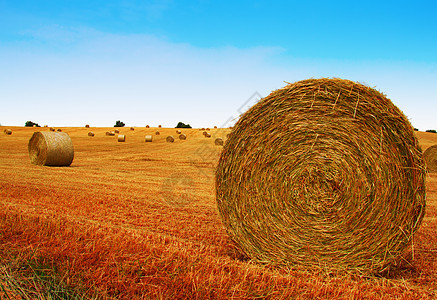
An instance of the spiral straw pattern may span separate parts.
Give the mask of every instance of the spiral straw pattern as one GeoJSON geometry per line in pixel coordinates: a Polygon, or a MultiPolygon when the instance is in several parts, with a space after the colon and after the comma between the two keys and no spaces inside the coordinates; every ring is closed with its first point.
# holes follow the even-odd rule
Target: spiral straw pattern
{"type": "Polygon", "coordinates": [[[423,154],[423,157],[427,165],[428,170],[430,173],[434,173],[437,172],[437,145],[430,146],[432,147],[427,148],[423,154]]]}
{"type": "Polygon", "coordinates": [[[383,94],[369,87],[348,80],[323,78],[298,81],[273,92],[248,110],[235,125],[223,149],[216,172],[216,198],[220,214],[227,231],[243,252],[252,259],[259,262],[300,266],[328,270],[344,270],[362,273],[375,273],[386,269],[399,261],[410,247],[414,233],[420,225],[425,211],[425,169],[420,148],[411,125],[403,113],[383,94]]]}

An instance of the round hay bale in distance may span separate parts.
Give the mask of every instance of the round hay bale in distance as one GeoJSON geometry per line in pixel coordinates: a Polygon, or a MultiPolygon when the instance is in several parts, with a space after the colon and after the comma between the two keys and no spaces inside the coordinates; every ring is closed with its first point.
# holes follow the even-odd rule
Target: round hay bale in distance
{"type": "Polygon", "coordinates": [[[187,138],[188,137],[184,134],[180,134],[179,137],[180,140],[186,140],[187,138]]]}
{"type": "Polygon", "coordinates": [[[158,128],[161,128],[163,126],[159,125],[158,124],[158,128]]]}
{"type": "Polygon", "coordinates": [[[28,145],[29,156],[32,163],[37,165],[54,166],[70,166],[74,157],[74,149],[72,141],[70,137],[67,133],[59,132],[52,132],[48,131],[46,132],[35,132],[30,139],[28,145]]]}
{"type": "Polygon", "coordinates": [[[146,128],[150,128],[150,126],[148,125],[146,125],[146,128]]]}
{"type": "Polygon", "coordinates": [[[431,173],[433,173],[437,172],[437,145],[430,146],[432,147],[427,148],[423,154],[423,157],[427,166],[428,171],[431,173]]]}
{"type": "Polygon", "coordinates": [[[145,142],[152,142],[153,138],[153,136],[151,135],[146,135],[145,138],[145,142]]]}
{"type": "Polygon", "coordinates": [[[337,271],[345,270],[365,274],[375,273],[386,270],[401,260],[404,254],[409,251],[414,234],[420,225],[425,211],[425,181],[426,171],[420,147],[413,128],[404,114],[383,94],[367,86],[347,80],[322,78],[305,80],[290,84],[273,92],[249,109],[233,127],[233,131],[223,148],[216,171],[216,200],[223,223],[231,237],[245,254],[255,261],[337,271]]]}
{"type": "Polygon", "coordinates": [[[113,132],[117,134],[119,134],[121,132],[117,129],[116,128],[113,132]]]}
{"type": "Polygon", "coordinates": [[[215,145],[222,146],[223,146],[224,142],[222,138],[216,138],[215,141],[215,145]]]}
{"type": "Polygon", "coordinates": [[[85,128],[89,128],[90,126],[91,125],[87,124],[86,123],[85,128]]]}
{"type": "Polygon", "coordinates": [[[161,132],[157,131],[156,130],[155,135],[160,135],[160,133],[161,132]]]}
{"type": "Polygon", "coordinates": [[[172,136],[167,136],[166,141],[167,142],[173,143],[174,141],[174,137],[172,136]]]}
{"type": "Polygon", "coordinates": [[[134,127],[130,127],[130,130],[133,131],[136,129],[134,127]]]}
{"type": "Polygon", "coordinates": [[[56,131],[56,129],[52,127],[51,126],[50,131],[52,131],[52,132],[56,131]]]}
{"type": "Polygon", "coordinates": [[[205,138],[210,138],[211,136],[211,134],[207,132],[204,134],[205,138]]]}
{"type": "Polygon", "coordinates": [[[126,136],[124,135],[120,135],[122,134],[118,135],[118,139],[117,137],[118,142],[125,142],[126,138],[126,136]]]}
{"type": "Polygon", "coordinates": [[[58,128],[57,131],[58,132],[62,132],[62,129],[58,128]]]}
{"type": "Polygon", "coordinates": [[[176,130],[177,135],[178,134],[181,134],[181,130],[176,130]]]}
{"type": "Polygon", "coordinates": [[[88,136],[94,137],[95,136],[94,132],[90,132],[92,131],[88,132],[88,136]]]}
{"type": "Polygon", "coordinates": [[[11,135],[12,134],[12,130],[10,129],[5,129],[4,132],[6,135],[11,135]]]}

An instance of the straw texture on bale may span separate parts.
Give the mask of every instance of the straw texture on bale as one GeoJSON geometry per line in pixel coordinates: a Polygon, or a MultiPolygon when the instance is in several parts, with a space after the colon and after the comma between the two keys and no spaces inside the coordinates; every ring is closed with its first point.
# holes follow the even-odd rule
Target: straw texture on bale
{"type": "Polygon", "coordinates": [[[12,130],[10,129],[5,129],[4,132],[6,135],[11,135],[12,134],[12,130]]]}
{"type": "Polygon", "coordinates": [[[161,132],[157,131],[156,130],[155,135],[160,135],[160,133],[161,132]]]}
{"type": "Polygon", "coordinates": [[[166,139],[167,142],[173,143],[174,141],[174,137],[172,136],[168,136],[166,139]]]}
{"type": "Polygon", "coordinates": [[[178,134],[181,134],[181,130],[176,130],[177,135],[178,134]]]}
{"type": "Polygon", "coordinates": [[[87,124],[86,123],[85,128],[89,128],[91,126],[87,124]]]}
{"type": "Polygon", "coordinates": [[[151,135],[146,135],[145,138],[145,142],[152,142],[153,138],[153,136],[151,135]]]}
{"type": "Polygon", "coordinates": [[[94,137],[93,136],[95,135],[94,132],[88,132],[88,136],[94,137]]]}
{"type": "Polygon", "coordinates": [[[74,157],[74,147],[71,139],[67,133],[59,132],[52,132],[48,131],[46,132],[35,132],[30,139],[28,145],[29,156],[32,163],[37,165],[54,166],[70,166],[74,157]]]}
{"type": "Polygon", "coordinates": [[[215,141],[215,145],[222,146],[224,143],[222,138],[216,138],[215,141]]]}
{"type": "Polygon", "coordinates": [[[124,135],[118,135],[118,142],[125,142],[126,138],[126,136],[124,135]]]}
{"type": "Polygon", "coordinates": [[[273,92],[248,110],[235,125],[222,151],[216,171],[216,200],[222,220],[230,236],[239,246],[242,252],[255,261],[336,271],[344,270],[364,274],[374,273],[386,270],[401,260],[411,247],[413,236],[420,225],[425,211],[425,182],[426,170],[419,145],[411,125],[403,113],[383,94],[369,87],[348,80],[323,78],[300,81],[286,86],[273,92]]]}
{"type": "Polygon", "coordinates": [[[211,134],[207,132],[204,134],[205,138],[210,138],[211,136],[211,134]]]}
{"type": "Polygon", "coordinates": [[[186,140],[187,138],[188,137],[184,134],[180,134],[182,135],[179,135],[179,139],[182,140],[186,140]]]}
{"type": "Polygon", "coordinates": [[[204,136],[208,134],[209,133],[205,131],[202,133],[204,136]]]}
{"type": "Polygon", "coordinates": [[[433,173],[437,172],[437,145],[434,145],[428,148],[427,148],[423,154],[423,157],[426,163],[428,171],[432,173],[433,173]]]}

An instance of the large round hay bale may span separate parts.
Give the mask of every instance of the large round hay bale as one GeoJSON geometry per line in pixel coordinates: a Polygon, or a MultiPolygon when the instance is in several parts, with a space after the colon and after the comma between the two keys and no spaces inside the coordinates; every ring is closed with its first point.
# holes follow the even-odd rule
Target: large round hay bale
{"type": "Polygon", "coordinates": [[[126,138],[126,136],[121,134],[117,136],[119,137],[117,138],[118,142],[125,142],[126,138]]]}
{"type": "Polygon", "coordinates": [[[363,273],[373,273],[385,270],[402,259],[412,243],[413,236],[420,225],[425,211],[425,169],[420,148],[412,127],[405,115],[383,94],[369,87],[348,80],[323,78],[306,80],[287,85],[264,98],[246,112],[233,127],[232,133],[224,146],[216,172],[216,198],[221,218],[231,237],[246,255],[255,261],[333,270],[345,270],[363,273]]]}
{"type": "Polygon", "coordinates": [[[92,136],[91,137],[95,136],[94,132],[90,132],[92,131],[88,132],[88,136],[92,136]]]}
{"type": "Polygon", "coordinates": [[[222,146],[223,146],[224,142],[222,138],[216,138],[215,141],[215,145],[222,146]]]}
{"type": "Polygon", "coordinates": [[[12,134],[12,130],[10,129],[5,129],[4,132],[6,135],[11,135],[12,134]]]}
{"type": "Polygon", "coordinates": [[[145,142],[152,142],[153,138],[153,136],[151,135],[146,135],[145,138],[145,142]]]}
{"type": "Polygon", "coordinates": [[[32,163],[37,165],[54,166],[70,166],[74,157],[74,147],[71,139],[67,133],[46,131],[48,132],[35,132],[30,139],[28,145],[29,156],[32,163]]]}
{"type": "Polygon", "coordinates": [[[184,134],[180,134],[179,137],[180,140],[186,140],[187,138],[188,137],[184,134]]]}
{"type": "Polygon", "coordinates": [[[423,154],[423,157],[426,163],[428,171],[433,173],[436,172],[437,172],[437,145],[430,146],[432,147],[427,148],[423,154]]]}
{"type": "Polygon", "coordinates": [[[172,136],[167,136],[166,141],[172,143],[174,142],[174,137],[172,136]]]}

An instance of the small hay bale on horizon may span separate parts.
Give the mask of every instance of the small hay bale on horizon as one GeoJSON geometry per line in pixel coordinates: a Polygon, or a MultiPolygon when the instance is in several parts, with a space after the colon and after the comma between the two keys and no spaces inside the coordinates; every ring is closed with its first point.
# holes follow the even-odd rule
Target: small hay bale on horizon
{"type": "Polygon", "coordinates": [[[152,142],[153,138],[153,136],[151,135],[146,135],[145,138],[145,142],[152,142]]]}
{"type": "Polygon", "coordinates": [[[166,141],[167,142],[173,143],[174,141],[174,137],[172,136],[167,136],[166,141]]]}
{"type": "Polygon", "coordinates": [[[178,134],[181,134],[181,130],[176,130],[177,135],[178,134]]]}
{"type": "Polygon", "coordinates": [[[426,204],[426,191],[425,187],[426,167],[423,161],[421,149],[413,128],[408,119],[385,95],[367,86],[347,80],[323,78],[305,80],[292,83],[272,92],[244,113],[233,127],[232,133],[224,145],[216,170],[216,199],[221,219],[230,237],[251,261],[296,267],[327,272],[351,272],[361,274],[377,274],[389,270],[405,259],[405,254],[412,250],[413,238],[424,217],[426,204]]]}
{"type": "Polygon", "coordinates": [[[62,129],[58,128],[57,130],[58,132],[62,132],[62,129]]]}
{"type": "Polygon", "coordinates": [[[159,125],[158,124],[158,128],[161,128],[163,126],[159,125]]]}
{"type": "Polygon", "coordinates": [[[119,134],[120,132],[117,128],[116,130],[115,128],[114,133],[119,134]]]}
{"type": "Polygon", "coordinates": [[[4,132],[6,135],[11,135],[12,134],[12,130],[10,129],[5,129],[4,132]]]}
{"type": "Polygon", "coordinates": [[[220,138],[216,138],[215,141],[215,145],[222,146],[223,146],[224,142],[223,139],[219,137],[220,138]]]}
{"type": "Polygon", "coordinates": [[[29,156],[32,163],[37,165],[52,166],[70,166],[74,158],[74,149],[72,141],[68,134],[63,132],[53,132],[47,131],[45,132],[34,132],[28,143],[29,156]]]}
{"type": "Polygon", "coordinates": [[[156,130],[155,135],[160,135],[160,133],[161,132],[157,131],[156,130]]]}
{"type": "Polygon", "coordinates": [[[187,138],[188,137],[184,134],[180,134],[179,137],[180,140],[186,140],[187,138]]]}
{"type": "Polygon", "coordinates": [[[211,138],[211,134],[207,132],[204,134],[205,139],[206,138],[211,138]]]}
{"type": "Polygon", "coordinates": [[[437,145],[433,145],[426,149],[423,155],[424,160],[427,166],[428,171],[431,173],[436,173],[437,171],[437,145]]]}
{"type": "Polygon", "coordinates": [[[146,128],[150,128],[150,126],[148,125],[146,125],[146,128]]]}
{"type": "Polygon", "coordinates": [[[92,131],[88,132],[88,136],[92,136],[91,137],[95,136],[94,132],[90,132],[92,131]]]}
{"type": "Polygon", "coordinates": [[[50,127],[50,131],[54,132],[55,130],[56,132],[56,129],[52,127],[50,127]]]}
{"type": "Polygon", "coordinates": [[[86,123],[85,128],[89,128],[90,126],[91,125],[87,124],[86,123]]]}
{"type": "Polygon", "coordinates": [[[134,127],[130,127],[130,130],[133,131],[136,129],[134,127]]]}
{"type": "Polygon", "coordinates": [[[126,140],[126,136],[121,134],[117,137],[118,142],[125,142],[126,140]]]}

